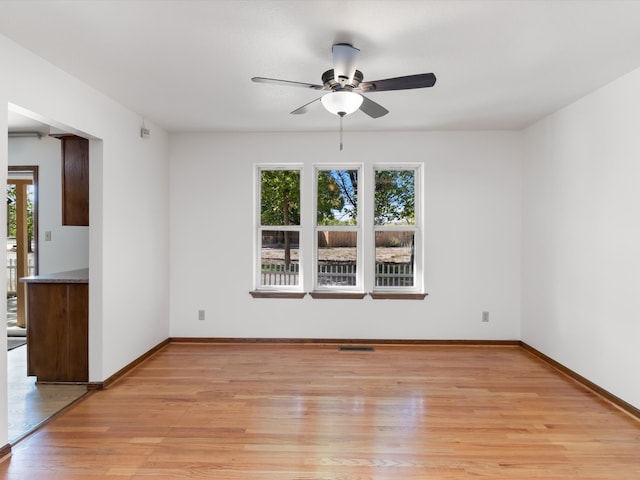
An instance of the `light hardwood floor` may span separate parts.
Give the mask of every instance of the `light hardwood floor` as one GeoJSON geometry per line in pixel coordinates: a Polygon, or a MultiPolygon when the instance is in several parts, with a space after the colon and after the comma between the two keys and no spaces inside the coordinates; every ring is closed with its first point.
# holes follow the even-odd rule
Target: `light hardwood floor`
{"type": "Polygon", "coordinates": [[[170,344],[108,389],[89,396],[13,448],[13,456],[0,465],[0,477],[12,479],[179,479],[183,478],[280,480],[447,479],[477,478],[506,479],[640,479],[640,422],[518,347],[416,346],[377,346],[375,352],[339,352],[336,345],[250,345],[170,344]]]}

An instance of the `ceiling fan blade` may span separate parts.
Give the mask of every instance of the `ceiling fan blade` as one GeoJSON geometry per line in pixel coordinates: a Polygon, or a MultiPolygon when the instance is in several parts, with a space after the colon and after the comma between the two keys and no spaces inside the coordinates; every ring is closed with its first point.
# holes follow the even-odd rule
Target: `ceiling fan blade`
{"type": "Polygon", "coordinates": [[[294,114],[303,114],[308,112],[313,104],[317,102],[322,98],[318,97],[310,102],[298,108],[291,112],[289,113],[294,114]]]}
{"type": "Polygon", "coordinates": [[[381,117],[385,115],[390,112],[386,108],[362,95],[363,101],[359,109],[369,116],[373,118],[377,118],[381,117]]]}
{"type": "Polygon", "coordinates": [[[332,48],[333,69],[335,81],[339,83],[343,88],[345,84],[352,84],[356,69],[356,65],[360,50],[349,44],[335,44],[332,48]]]}
{"type": "Polygon", "coordinates": [[[254,77],[250,80],[257,83],[264,83],[278,85],[299,87],[317,90],[322,90],[326,88],[321,85],[311,84],[307,83],[284,80],[267,78],[261,77],[254,77]]]}
{"type": "Polygon", "coordinates": [[[436,83],[436,76],[432,73],[427,73],[423,74],[419,74],[392,78],[367,82],[363,82],[359,84],[358,89],[364,92],[399,90],[413,89],[431,87],[436,83]]]}

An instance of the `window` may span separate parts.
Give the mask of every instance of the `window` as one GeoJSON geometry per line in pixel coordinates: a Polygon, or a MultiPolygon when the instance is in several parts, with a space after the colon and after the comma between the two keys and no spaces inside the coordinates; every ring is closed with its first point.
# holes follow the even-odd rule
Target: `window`
{"type": "Polygon", "coordinates": [[[301,290],[300,253],[301,213],[301,168],[258,168],[258,180],[260,189],[259,202],[259,217],[257,237],[258,241],[257,283],[258,288],[285,290],[301,290]]]}
{"type": "Polygon", "coordinates": [[[315,202],[316,224],[315,265],[316,263],[314,286],[314,290],[362,290],[361,245],[361,229],[359,223],[359,201],[358,182],[360,175],[360,168],[343,169],[339,168],[332,169],[316,168],[315,187],[316,195],[315,202]]]}
{"type": "Polygon", "coordinates": [[[393,291],[398,290],[415,290],[417,286],[416,275],[416,238],[419,233],[416,211],[416,194],[417,168],[408,169],[388,168],[377,168],[374,172],[374,200],[375,284],[374,290],[380,291],[385,290],[393,291]]]}
{"type": "Polygon", "coordinates": [[[308,291],[313,298],[361,298],[368,294],[373,298],[424,299],[422,274],[421,167],[415,164],[378,165],[366,168],[361,164],[315,165],[311,174],[305,177],[302,165],[257,166],[256,182],[257,188],[255,287],[251,294],[255,297],[302,298],[308,291]],[[308,185],[312,193],[306,197],[302,185],[308,185]]]}

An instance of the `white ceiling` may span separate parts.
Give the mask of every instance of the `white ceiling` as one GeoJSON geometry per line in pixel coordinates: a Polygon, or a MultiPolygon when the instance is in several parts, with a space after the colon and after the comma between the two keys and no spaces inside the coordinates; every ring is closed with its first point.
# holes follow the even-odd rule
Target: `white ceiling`
{"type": "Polygon", "coordinates": [[[334,130],[339,120],[320,107],[297,117],[288,113],[319,96],[317,91],[252,83],[250,77],[259,76],[321,84],[320,75],[331,67],[331,44],[348,41],[361,50],[358,67],[364,74],[364,81],[434,71],[439,81],[430,89],[371,93],[370,98],[390,110],[390,115],[374,120],[359,111],[345,119],[345,128],[353,130],[519,129],[640,66],[640,0],[465,0],[340,0],[208,0],[105,0],[4,0],[0,2],[0,32],[170,131],[289,131],[334,130]]]}

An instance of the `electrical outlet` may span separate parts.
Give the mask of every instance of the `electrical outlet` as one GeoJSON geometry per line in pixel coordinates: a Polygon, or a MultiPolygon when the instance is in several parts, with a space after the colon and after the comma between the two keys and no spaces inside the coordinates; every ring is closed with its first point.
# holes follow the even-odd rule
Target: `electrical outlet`
{"type": "Polygon", "coordinates": [[[489,312],[485,311],[483,312],[482,313],[482,322],[489,322],[489,312]]]}
{"type": "Polygon", "coordinates": [[[205,310],[199,310],[198,313],[198,320],[205,320],[205,310]]]}

